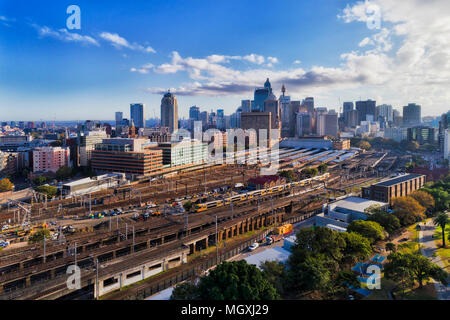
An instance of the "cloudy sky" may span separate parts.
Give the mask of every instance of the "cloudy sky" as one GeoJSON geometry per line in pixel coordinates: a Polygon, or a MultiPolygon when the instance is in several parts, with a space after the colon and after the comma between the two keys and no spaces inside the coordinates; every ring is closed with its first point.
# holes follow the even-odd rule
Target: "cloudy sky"
{"type": "Polygon", "coordinates": [[[128,116],[130,103],[141,102],[147,105],[146,117],[159,117],[161,94],[168,89],[178,94],[180,117],[187,116],[189,107],[195,104],[204,110],[224,108],[226,114],[233,113],[243,99],[252,99],[254,87],[261,86],[269,77],[278,96],[283,82],[292,99],[299,100],[307,96],[315,96],[317,106],[339,109],[343,101],[374,99],[378,104],[387,103],[398,109],[410,102],[422,104],[422,115],[439,115],[450,109],[450,0],[374,0],[368,1],[330,0],[226,0],[103,1],[0,0],[0,120],[53,120],[114,119],[114,111],[123,111],[128,116]],[[68,30],[66,8],[73,3],[81,8],[81,30],[68,30]]]}

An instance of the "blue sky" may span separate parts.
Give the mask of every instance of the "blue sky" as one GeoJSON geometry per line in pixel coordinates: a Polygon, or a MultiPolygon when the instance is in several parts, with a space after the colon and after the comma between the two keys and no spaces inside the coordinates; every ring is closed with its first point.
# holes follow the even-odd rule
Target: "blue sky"
{"type": "MultiPolygon", "coordinates": [[[[391,103],[396,109],[412,101],[423,104],[423,115],[439,115],[448,109],[448,96],[442,96],[440,87],[448,83],[448,74],[428,75],[423,85],[432,86],[426,90],[416,90],[419,84],[409,72],[414,65],[405,66],[404,61],[418,64],[407,40],[415,34],[397,30],[404,24],[388,0],[373,1],[382,9],[382,28],[372,30],[365,24],[366,15],[359,10],[364,3],[359,1],[299,0],[268,1],[264,0],[100,1],[0,0],[0,120],[54,120],[113,119],[115,111],[122,111],[128,116],[130,103],[141,102],[147,105],[146,117],[159,116],[161,93],[170,87],[178,96],[180,117],[187,116],[189,107],[195,104],[204,110],[224,108],[226,114],[232,113],[240,104],[240,100],[253,97],[253,87],[262,85],[267,77],[271,77],[276,95],[284,82],[292,99],[298,100],[313,94],[317,105],[337,109],[342,101],[372,98],[381,103],[391,103]],[[81,30],[66,30],[67,6],[77,4],[81,10],[81,30]]],[[[430,61],[442,60],[435,70],[441,70],[448,47],[444,46],[435,49],[430,61]]],[[[413,19],[420,14],[411,7],[409,19],[413,19]]],[[[443,13],[437,6],[446,2],[436,1],[436,12],[443,13]]],[[[424,33],[425,40],[433,40],[424,33]]],[[[415,0],[405,0],[413,5],[415,0]]]]}

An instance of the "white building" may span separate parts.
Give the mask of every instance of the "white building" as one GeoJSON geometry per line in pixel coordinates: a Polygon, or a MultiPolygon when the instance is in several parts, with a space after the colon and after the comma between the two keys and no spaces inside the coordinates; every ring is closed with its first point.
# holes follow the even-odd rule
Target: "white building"
{"type": "Polygon", "coordinates": [[[328,228],[339,231],[346,231],[346,229],[351,222],[355,220],[367,220],[367,213],[364,212],[369,207],[377,205],[386,210],[390,204],[382,202],[365,199],[358,197],[351,196],[344,199],[340,200],[324,205],[322,213],[316,216],[315,223],[316,226],[328,227],[328,228]]]}

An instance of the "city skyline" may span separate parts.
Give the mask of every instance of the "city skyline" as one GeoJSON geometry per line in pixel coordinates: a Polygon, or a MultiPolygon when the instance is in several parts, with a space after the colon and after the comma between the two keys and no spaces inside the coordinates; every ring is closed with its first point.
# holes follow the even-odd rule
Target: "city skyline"
{"type": "Polygon", "coordinates": [[[314,97],[317,106],[340,110],[344,101],[377,100],[377,105],[390,104],[398,111],[410,103],[422,105],[422,116],[438,116],[447,111],[450,94],[446,89],[449,79],[447,71],[449,40],[438,35],[444,33],[450,6],[444,1],[435,1],[435,5],[428,6],[415,0],[406,1],[397,7],[390,0],[374,0],[369,3],[380,9],[380,29],[369,28],[368,4],[361,1],[336,1],[322,5],[299,1],[282,1],[276,10],[266,10],[272,7],[268,0],[257,6],[248,1],[209,4],[196,1],[187,3],[176,1],[157,3],[137,2],[133,7],[119,3],[102,4],[83,1],[76,2],[81,11],[81,30],[66,30],[67,2],[43,6],[41,1],[27,1],[27,6],[19,10],[14,2],[0,4],[0,39],[3,45],[0,49],[0,109],[4,121],[38,120],[43,121],[97,119],[113,117],[116,111],[126,112],[130,103],[139,102],[147,106],[146,119],[159,117],[161,96],[169,89],[178,97],[180,118],[187,118],[190,106],[197,105],[201,110],[224,109],[226,114],[232,114],[244,99],[251,99],[254,90],[267,78],[271,79],[274,94],[279,97],[284,83],[292,100],[314,97]],[[157,32],[157,25],[169,19],[176,22],[157,32]],[[245,19],[249,15],[259,19],[245,19]]]}

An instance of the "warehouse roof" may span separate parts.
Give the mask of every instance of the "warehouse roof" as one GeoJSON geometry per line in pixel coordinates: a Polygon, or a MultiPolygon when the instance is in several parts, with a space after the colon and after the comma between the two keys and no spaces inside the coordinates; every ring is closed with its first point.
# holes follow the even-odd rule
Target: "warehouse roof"
{"type": "Polygon", "coordinates": [[[417,174],[408,174],[404,175],[397,177],[384,181],[381,182],[373,185],[377,186],[390,186],[394,185],[419,177],[423,176],[425,175],[417,174]]]}

